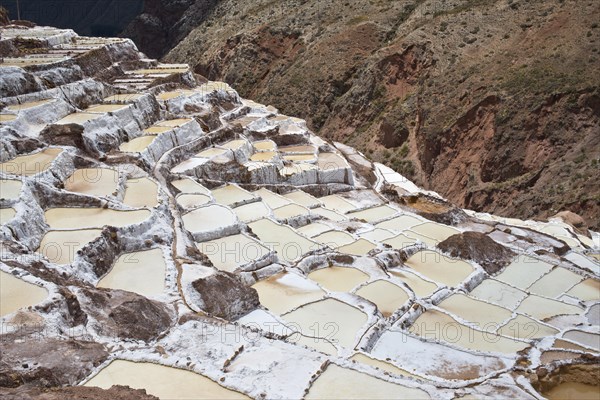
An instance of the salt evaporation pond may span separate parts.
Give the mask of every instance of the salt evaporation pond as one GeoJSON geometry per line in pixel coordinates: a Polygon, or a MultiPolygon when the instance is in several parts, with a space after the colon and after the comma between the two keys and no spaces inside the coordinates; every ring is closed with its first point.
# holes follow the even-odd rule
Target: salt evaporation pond
{"type": "Polygon", "coordinates": [[[13,200],[19,198],[21,190],[23,185],[21,181],[17,180],[6,180],[2,179],[0,182],[0,198],[13,200]]]}
{"type": "Polygon", "coordinates": [[[364,220],[369,223],[373,223],[380,220],[396,215],[397,211],[391,207],[386,205],[383,205],[360,211],[353,212],[348,214],[348,218],[354,218],[360,220],[364,220]]]}
{"type": "Polygon", "coordinates": [[[600,387],[597,386],[574,382],[563,382],[543,394],[548,400],[600,400],[600,387]]]}
{"type": "Polygon", "coordinates": [[[491,329],[495,331],[501,324],[512,317],[512,312],[504,308],[475,299],[463,294],[453,294],[437,305],[439,307],[469,322],[476,324],[480,329],[487,330],[491,329]]]}
{"type": "Polygon", "coordinates": [[[19,156],[9,161],[0,164],[0,172],[7,174],[31,176],[44,171],[47,169],[63,150],[58,148],[47,148],[47,149],[31,154],[19,156]]]}
{"type": "Polygon", "coordinates": [[[114,360],[84,385],[86,386],[107,389],[115,385],[128,386],[135,389],[145,389],[147,393],[163,399],[191,400],[238,399],[250,399],[239,392],[232,391],[205,377],[190,371],[149,363],[140,363],[122,360],[114,360]]]}
{"type": "Polygon", "coordinates": [[[407,260],[404,264],[433,281],[442,283],[451,287],[455,287],[465,280],[474,270],[472,266],[464,261],[451,259],[433,251],[425,250],[416,253],[407,260]]]}
{"type": "Polygon", "coordinates": [[[270,250],[257,241],[243,234],[237,234],[207,241],[197,244],[198,249],[209,258],[215,267],[221,270],[231,272],[235,271],[238,267],[256,260],[260,260],[269,254],[270,250]]]}
{"type": "Polygon", "coordinates": [[[352,349],[355,345],[357,341],[357,334],[367,321],[367,315],[359,309],[334,299],[330,298],[308,304],[286,314],[282,315],[283,319],[291,324],[291,326],[299,330],[304,336],[318,337],[326,339],[344,347],[352,349]]]}
{"type": "Polygon", "coordinates": [[[127,180],[125,194],[123,199],[123,203],[131,207],[136,208],[146,207],[151,208],[158,205],[158,193],[159,189],[157,184],[151,179],[144,177],[145,178],[131,179],[127,180]]]}
{"type": "Polygon", "coordinates": [[[314,270],[307,276],[312,280],[316,282],[330,292],[348,292],[357,286],[365,282],[369,279],[369,275],[355,268],[335,266],[314,270]]]}
{"type": "Polygon", "coordinates": [[[254,195],[236,185],[228,184],[228,185],[212,190],[212,195],[217,203],[230,206],[239,203],[249,202],[255,200],[256,198],[254,195]]]}
{"type": "Polygon", "coordinates": [[[418,378],[419,377],[404,370],[388,362],[373,358],[361,353],[357,353],[349,359],[360,363],[365,364],[396,375],[418,378]]]}
{"type": "Polygon", "coordinates": [[[292,273],[279,273],[257,283],[252,286],[258,292],[261,304],[276,314],[283,314],[305,304],[321,299],[325,293],[319,286],[303,277],[292,273]]]}
{"type": "Polygon", "coordinates": [[[320,243],[328,246],[332,248],[340,247],[351,243],[355,241],[354,237],[348,233],[341,231],[329,231],[313,237],[312,239],[320,243]]]}
{"type": "Polygon", "coordinates": [[[116,193],[119,177],[118,171],[106,168],[87,168],[76,170],[64,183],[64,187],[67,191],[96,196],[108,196],[116,193]]]}
{"type": "Polygon", "coordinates": [[[194,233],[212,232],[235,224],[237,220],[236,216],[229,208],[219,205],[210,205],[195,209],[182,216],[182,219],[187,230],[194,233]]]}
{"type": "Polygon", "coordinates": [[[143,251],[124,254],[119,257],[110,271],[97,284],[98,287],[123,290],[137,293],[146,296],[153,296],[163,294],[165,287],[166,264],[161,249],[153,249],[151,250],[143,251]]]}
{"type": "Polygon", "coordinates": [[[327,368],[312,385],[305,399],[317,399],[321,400],[330,399],[383,399],[387,400],[396,399],[430,399],[429,395],[421,389],[411,388],[385,381],[357,371],[340,367],[334,364],[329,364],[327,368]]]}
{"type": "Polygon", "coordinates": [[[274,217],[279,220],[286,220],[286,219],[309,215],[310,211],[306,208],[302,206],[295,204],[289,204],[273,210],[274,217]]]}
{"type": "MultiPolygon", "coordinates": [[[[119,150],[123,152],[132,153],[139,153],[145,151],[150,145],[157,137],[156,135],[147,135],[149,136],[144,136],[132,139],[128,142],[123,143],[119,146],[119,150]]],[[[168,129],[167,127],[163,129],[168,129]]]]}
{"type": "Polygon", "coordinates": [[[557,267],[530,286],[528,290],[532,293],[548,297],[555,298],[568,290],[576,284],[583,280],[583,276],[577,274],[561,267],[557,267]]]}
{"type": "Polygon", "coordinates": [[[569,295],[575,296],[583,301],[600,300],[600,280],[589,278],[571,288],[567,293],[569,295]]]}
{"type": "Polygon", "coordinates": [[[294,202],[295,203],[308,208],[312,208],[320,205],[320,201],[313,196],[301,190],[299,190],[292,192],[288,193],[282,196],[294,202]]]}
{"type": "Polygon", "coordinates": [[[325,208],[342,213],[345,213],[356,210],[356,206],[347,200],[337,195],[331,195],[329,196],[322,197],[318,199],[322,202],[325,208]]]}
{"type": "Polygon", "coordinates": [[[424,220],[414,216],[408,215],[402,215],[375,225],[379,228],[387,229],[399,232],[403,231],[419,224],[423,224],[424,220]]]}
{"type": "Polygon", "coordinates": [[[206,195],[200,194],[182,194],[177,197],[177,203],[182,207],[188,209],[196,208],[202,206],[211,202],[212,201],[211,197],[206,195]]]}
{"type": "Polygon", "coordinates": [[[269,216],[271,212],[271,210],[264,202],[260,201],[240,206],[233,209],[234,212],[242,222],[249,222],[269,216]]]}
{"type": "Polygon", "coordinates": [[[259,237],[262,242],[270,248],[276,251],[279,257],[284,261],[290,262],[311,251],[317,250],[321,246],[314,242],[297,233],[288,226],[278,224],[268,219],[261,219],[251,223],[249,225],[253,232],[259,237]]]}
{"type": "Polygon", "coordinates": [[[10,314],[20,309],[38,304],[45,300],[48,296],[48,291],[44,288],[22,280],[4,271],[0,271],[0,317],[10,314]]]}
{"type": "Polygon", "coordinates": [[[0,225],[6,224],[9,221],[16,215],[16,213],[15,209],[11,208],[3,208],[1,209],[0,210],[0,225]]]}
{"type": "Polygon", "coordinates": [[[486,279],[478,286],[471,291],[470,295],[482,300],[496,304],[513,311],[518,305],[527,295],[524,291],[521,290],[494,279],[486,279]]]}
{"type": "Polygon", "coordinates": [[[427,297],[434,293],[438,288],[437,284],[426,280],[411,272],[405,270],[395,269],[388,270],[392,278],[396,278],[408,285],[410,289],[414,292],[417,297],[427,297]]]}
{"type": "Polygon", "coordinates": [[[392,314],[409,299],[408,294],[400,287],[394,284],[384,280],[377,280],[359,288],[355,293],[356,294],[370,301],[375,304],[384,317],[388,317],[392,314]]]}
{"type": "Polygon", "coordinates": [[[365,239],[361,238],[349,244],[338,247],[336,250],[341,253],[349,254],[357,256],[366,256],[369,252],[377,247],[376,245],[369,241],[365,239]]]}
{"type": "Polygon", "coordinates": [[[147,210],[124,211],[100,208],[77,208],[56,208],[50,209],[45,212],[45,220],[52,229],[74,229],[97,228],[107,225],[118,227],[123,227],[129,225],[137,224],[145,220],[150,216],[150,212],[147,210]]]}
{"type": "Polygon", "coordinates": [[[77,251],[101,235],[101,230],[97,229],[87,229],[85,230],[51,231],[47,232],[44,236],[37,251],[46,257],[50,262],[58,264],[69,264],[74,261],[77,251]]]}

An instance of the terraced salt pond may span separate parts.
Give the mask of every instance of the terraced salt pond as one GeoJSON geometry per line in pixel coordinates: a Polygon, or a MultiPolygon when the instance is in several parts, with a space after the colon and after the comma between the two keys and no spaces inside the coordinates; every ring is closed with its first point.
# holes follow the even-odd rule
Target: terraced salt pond
{"type": "Polygon", "coordinates": [[[429,279],[436,282],[440,282],[451,287],[455,287],[465,280],[474,270],[472,266],[464,261],[451,259],[444,256],[439,253],[433,251],[425,250],[416,253],[405,262],[406,265],[429,279]]]}
{"type": "Polygon", "coordinates": [[[303,306],[281,316],[284,320],[291,324],[290,326],[299,330],[303,335],[310,336],[315,336],[326,339],[343,347],[350,348],[354,347],[358,339],[357,335],[367,322],[367,315],[359,309],[337,300],[329,298],[311,303],[303,306]]]}
{"type": "Polygon", "coordinates": [[[360,296],[370,301],[375,304],[384,317],[388,317],[404,304],[409,298],[408,294],[403,289],[396,285],[387,281],[381,280],[377,280],[359,288],[355,293],[360,296]]]}
{"type": "Polygon", "coordinates": [[[4,208],[0,209],[0,225],[6,224],[9,221],[16,215],[16,210],[12,208],[4,208]]]}
{"type": "Polygon", "coordinates": [[[377,247],[375,244],[365,239],[361,238],[351,243],[336,248],[336,250],[341,253],[349,254],[357,256],[366,256],[369,252],[377,247]]]}
{"type": "Polygon", "coordinates": [[[119,289],[137,293],[146,296],[155,296],[163,293],[165,288],[166,263],[161,249],[154,249],[150,250],[124,254],[119,257],[110,271],[98,282],[97,286],[102,288],[119,289]]]}
{"type": "Polygon", "coordinates": [[[600,397],[600,387],[583,383],[571,382],[563,382],[547,392],[543,393],[545,397],[550,400],[598,400],[600,397]]]}
{"type": "Polygon", "coordinates": [[[237,234],[199,243],[196,245],[202,253],[208,256],[215,267],[221,270],[232,272],[236,270],[239,266],[244,265],[256,260],[261,260],[270,253],[270,250],[257,241],[244,234],[237,234]]]}
{"type": "Polygon", "coordinates": [[[438,287],[435,283],[428,281],[411,272],[405,270],[395,269],[387,270],[393,279],[395,278],[408,285],[410,289],[414,292],[417,297],[428,297],[436,291],[438,287]]]}
{"type": "Polygon", "coordinates": [[[196,208],[202,206],[211,202],[212,198],[209,196],[201,194],[182,194],[177,197],[177,203],[182,207],[188,209],[196,208]]]}
{"type": "Polygon", "coordinates": [[[72,229],[99,228],[108,225],[118,227],[122,227],[139,223],[147,219],[150,215],[150,211],[144,210],[124,211],[100,208],[75,208],[56,208],[50,209],[45,212],[45,219],[51,229],[72,229]]]}
{"type": "Polygon", "coordinates": [[[600,280],[589,278],[576,285],[567,292],[568,295],[573,296],[583,301],[600,300],[600,280]]]}
{"type": "Polygon", "coordinates": [[[93,386],[107,389],[115,385],[125,385],[135,389],[145,389],[147,393],[163,399],[194,400],[235,399],[248,399],[250,398],[238,392],[232,391],[201,375],[186,370],[149,363],[139,363],[122,360],[114,360],[91,379],[84,384],[89,387],[93,386]]]}
{"type": "Polygon", "coordinates": [[[116,194],[117,187],[119,180],[119,174],[116,170],[105,168],[86,168],[86,169],[77,169],[64,183],[65,190],[73,192],[95,196],[107,196],[116,194]]]}
{"type": "Polygon", "coordinates": [[[255,200],[256,198],[253,194],[243,189],[236,185],[231,185],[231,184],[223,187],[212,190],[212,195],[217,203],[230,206],[236,204],[248,202],[255,200]]]}
{"type": "Polygon", "coordinates": [[[364,210],[350,213],[348,215],[349,218],[354,218],[360,220],[364,220],[369,223],[373,223],[392,216],[398,212],[391,207],[386,205],[382,205],[364,210]]]}
{"type": "Polygon", "coordinates": [[[235,215],[229,208],[219,205],[207,205],[193,210],[182,216],[182,219],[187,230],[193,233],[200,233],[211,232],[234,225],[237,221],[237,217],[235,215]]]}
{"type": "Polygon", "coordinates": [[[332,266],[331,267],[323,268],[312,272],[307,276],[330,292],[348,292],[357,286],[365,282],[369,279],[369,275],[355,268],[332,266]]]}
{"type": "Polygon", "coordinates": [[[283,314],[305,304],[321,299],[326,294],[315,283],[300,276],[292,273],[279,273],[257,283],[252,286],[258,292],[261,304],[273,312],[279,315],[283,314]]]}
{"type": "Polygon", "coordinates": [[[315,236],[312,238],[313,240],[329,247],[334,248],[340,247],[351,243],[355,241],[354,237],[348,233],[340,231],[330,231],[315,236]]]}
{"type": "Polygon", "coordinates": [[[305,399],[317,399],[321,400],[330,399],[383,399],[387,400],[396,399],[430,399],[429,395],[421,389],[411,388],[388,382],[354,370],[340,367],[334,364],[330,364],[327,368],[312,385],[305,399]]]}
{"type": "Polygon", "coordinates": [[[12,200],[20,198],[20,193],[23,185],[21,181],[17,180],[10,180],[0,179],[0,198],[12,200]]]}
{"type": "Polygon", "coordinates": [[[150,179],[143,177],[145,178],[131,179],[127,180],[125,194],[123,200],[124,204],[134,208],[148,207],[149,208],[155,207],[158,203],[158,193],[159,189],[157,183],[150,179]]]}
{"type": "Polygon", "coordinates": [[[9,161],[0,164],[0,172],[7,174],[30,176],[37,174],[44,171],[49,168],[52,163],[63,150],[59,148],[48,148],[35,153],[19,156],[9,161]]]}
{"type": "Polygon", "coordinates": [[[38,304],[45,300],[48,296],[48,291],[44,288],[30,283],[20,279],[10,274],[0,270],[0,317],[7,315],[20,309],[38,304]]]}
{"type": "Polygon", "coordinates": [[[149,135],[147,136],[143,136],[133,139],[128,142],[122,143],[119,148],[120,151],[130,153],[139,153],[145,151],[154,141],[157,137],[157,135],[149,135]]]}
{"type": "Polygon", "coordinates": [[[249,222],[269,216],[271,212],[271,210],[264,202],[260,201],[240,206],[233,209],[234,212],[242,222],[249,222]]]}
{"type": "Polygon", "coordinates": [[[288,226],[278,224],[268,219],[261,219],[251,223],[249,225],[252,230],[261,240],[264,244],[276,251],[279,257],[284,261],[290,262],[311,251],[316,250],[322,246],[296,233],[293,229],[288,226]]]}
{"type": "Polygon", "coordinates": [[[69,264],[73,262],[78,251],[90,242],[99,237],[101,233],[101,229],[87,229],[83,230],[55,231],[48,232],[43,238],[37,251],[53,263],[60,264],[69,264]]]}

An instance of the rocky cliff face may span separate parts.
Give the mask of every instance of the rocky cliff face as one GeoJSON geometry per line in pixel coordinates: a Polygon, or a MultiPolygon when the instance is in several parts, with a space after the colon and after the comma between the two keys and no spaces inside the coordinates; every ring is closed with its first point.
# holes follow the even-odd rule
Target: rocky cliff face
{"type": "Polygon", "coordinates": [[[227,0],[220,2],[209,16],[165,57],[167,61],[191,62],[197,72],[211,79],[222,79],[236,86],[242,95],[272,104],[289,113],[304,117],[321,135],[353,145],[375,159],[414,179],[419,185],[436,190],[463,207],[494,212],[508,216],[545,218],[563,209],[580,213],[591,227],[599,228],[600,188],[595,184],[600,154],[599,78],[595,71],[600,49],[599,5],[593,2],[560,1],[466,0],[442,3],[435,1],[354,1],[341,4],[335,1],[240,2],[227,0]]]}

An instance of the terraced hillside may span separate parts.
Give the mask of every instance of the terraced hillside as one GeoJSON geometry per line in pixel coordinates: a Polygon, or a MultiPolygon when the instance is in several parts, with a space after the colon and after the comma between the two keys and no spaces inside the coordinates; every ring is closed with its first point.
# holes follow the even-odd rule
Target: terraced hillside
{"type": "Polygon", "coordinates": [[[273,105],[284,112],[307,119],[308,126],[324,137],[347,144],[415,181],[419,186],[439,192],[459,206],[519,218],[547,218],[567,209],[582,216],[590,228],[600,229],[600,186],[597,181],[600,152],[600,125],[598,57],[600,50],[600,4],[592,1],[557,0],[549,1],[490,0],[318,1],[222,0],[194,30],[165,56],[165,61],[191,63],[195,71],[211,79],[223,80],[237,88],[242,96],[273,105]]]}
{"type": "Polygon", "coordinates": [[[143,56],[129,39],[84,38],[67,29],[0,27],[0,327],[0,397],[18,399],[42,395],[48,398],[302,398],[532,398],[560,396],[571,390],[597,394],[599,378],[600,236],[575,223],[569,213],[547,222],[505,218],[458,208],[436,193],[422,189],[398,173],[350,147],[315,135],[304,120],[280,113],[277,108],[244,99],[227,83],[205,80],[184,64],[163,64],[143,56]]]}

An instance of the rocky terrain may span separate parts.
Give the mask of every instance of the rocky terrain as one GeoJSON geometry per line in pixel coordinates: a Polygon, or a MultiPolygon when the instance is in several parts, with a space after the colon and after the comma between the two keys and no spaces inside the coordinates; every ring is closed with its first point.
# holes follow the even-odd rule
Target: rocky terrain
{"type": "Polygon", "coordinates": [[[276,106],[285,113],[302,117],[321,136],[346,143],[414,180],[418,185],[438,192],[460,206],[520,218],[546,218],[566,209],[581,215],[589,226],[600,230],[600,187],[597,183],[600,152],[600,115],[599,100],[600,4],[590,1],[451,0],[385,1],[254,1],[222,0],[207,17],[197,18],[199,25],[163,58],[168,62],[189,62],[196,72],[214,80],[223,80],[237,88],[242,96],[276,106]]]}
{"type": "MultiPolygon", "coordinates": [[[[85,38],[65,29],[4,25],[0,34],[0,398],[190,398],[320,399],[335,398],[559,398],[570,391],[594,395],[600,381],[600,236],[573,213],[564,212],[547,221],[519,220],[461,208],[352,147],[314,134],[305,120],[280,112],[278,108],[242,98],[228,83],[205,80],[211,69],[161,63],[145,57],[128,38],[85,38]]],[[[428,49],[417,46],[403,52],[416,72],[428,49]]],[[[282,42],[275,33],[269,43],[288,56],[295,33],[291,30],[282,42]]],[[[287,102],[295,107],[303,99],[288,97],[287,102]]],[[[414,130],[407,140],[415,146],[414,130]]],[[[473,114],[489,118],[478,108],[473,114]]]]}

